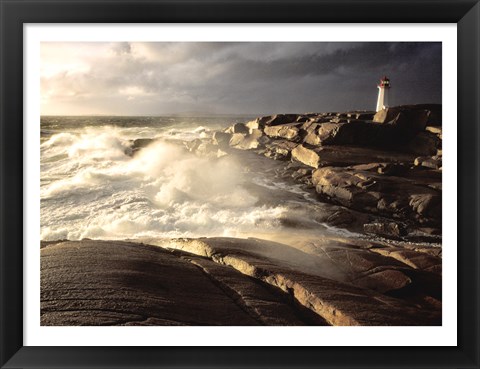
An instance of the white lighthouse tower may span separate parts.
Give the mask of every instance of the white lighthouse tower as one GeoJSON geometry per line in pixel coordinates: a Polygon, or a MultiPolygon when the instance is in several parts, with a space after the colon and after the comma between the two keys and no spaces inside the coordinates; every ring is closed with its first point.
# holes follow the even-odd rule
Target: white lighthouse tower
{"type": "Polygon", "coordinates": [[[380,80],[380,84],[377,86],[379,90],[378,95],[376,110],[377,112],[387,107],[388,107],[388,98],[390,86],[390,82],[388,78],[385,76],[380,80]]]}

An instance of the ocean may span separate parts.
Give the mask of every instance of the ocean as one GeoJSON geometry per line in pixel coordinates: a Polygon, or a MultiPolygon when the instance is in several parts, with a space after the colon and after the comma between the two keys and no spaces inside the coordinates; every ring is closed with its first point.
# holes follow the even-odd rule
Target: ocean
{"type": "Polygon", "coordinates": [[[240,237],[258,237],[275,239],[309,233],[316,238],[321,237],[328,229],[321,221],[321,204],[299,185],[275,175],[276,161],[245,152],[214,159],[199,157],[186,150],[183,142],[211,136],[213,131],[225,128],[237,122],[247,122],[255,117],[119,117],[115,116],[75,117],[43,116],[41,120],[41,240],[118,239],[225,236],[240,237]],[[144,148],[133,156],[129,152],[132,140],[140,138],[156,139],[154,143],[144,148]]]}

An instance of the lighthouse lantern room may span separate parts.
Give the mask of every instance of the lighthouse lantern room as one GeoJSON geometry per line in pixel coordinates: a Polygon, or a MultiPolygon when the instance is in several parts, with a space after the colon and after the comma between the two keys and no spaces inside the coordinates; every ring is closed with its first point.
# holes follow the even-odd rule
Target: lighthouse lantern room
{"type": "Polygon", "coordinates": [[[377,86],[379,90],[378,95],[376,110],[377,112],[387,107],[388,107],[388,99],[389,89],[391,88],[390,81],[385,75],[380,81],[380,84],[377,86]]]}

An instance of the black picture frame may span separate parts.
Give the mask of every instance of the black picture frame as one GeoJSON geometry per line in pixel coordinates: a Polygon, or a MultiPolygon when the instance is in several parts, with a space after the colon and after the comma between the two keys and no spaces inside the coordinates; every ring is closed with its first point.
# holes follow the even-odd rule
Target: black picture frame
{"type": "Polygon", "coordinates": [[[167,0],[97,0],[0,0],[1,43],[0,136],[0,271],[1,275],[0,364],[2,368],[466,368],[479,368],[479,219],[479,127],[480,5],[477,0],[401,0],[367,1],[363,0],[285,1],[167,0]],[[23,346],[23,235],[30,230],[23,228],[23,112],[23,24],[28,23],[160,23],[164,22],[201,23],[373,23],[377,22],[424,23],[457,23],[458,30],[458,345],[454,347],[207,347],[37,347],[23,346]]]}

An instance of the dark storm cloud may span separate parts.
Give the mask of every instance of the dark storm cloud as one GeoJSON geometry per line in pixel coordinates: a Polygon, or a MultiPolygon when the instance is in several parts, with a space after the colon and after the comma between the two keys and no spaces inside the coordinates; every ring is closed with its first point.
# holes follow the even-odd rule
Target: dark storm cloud
{"type": "Polygon", "coordinates": [[[189,111],[198,111],[220,113],[268,113],[363,109],[373,109],[377,93],[376,84],[384,74],[392,80],[391,104],[441,102],[441,43],[323,43],[120,43],[103,45],[103,52],[90,56],[85,62],[87,66],[79,72],[66,71],[42,78],[42,92],[48,91],[51,101],[64,102],[73,107],[77,105],[92,106],[109,113],[128,114],[162,114],[189,111]]]}

